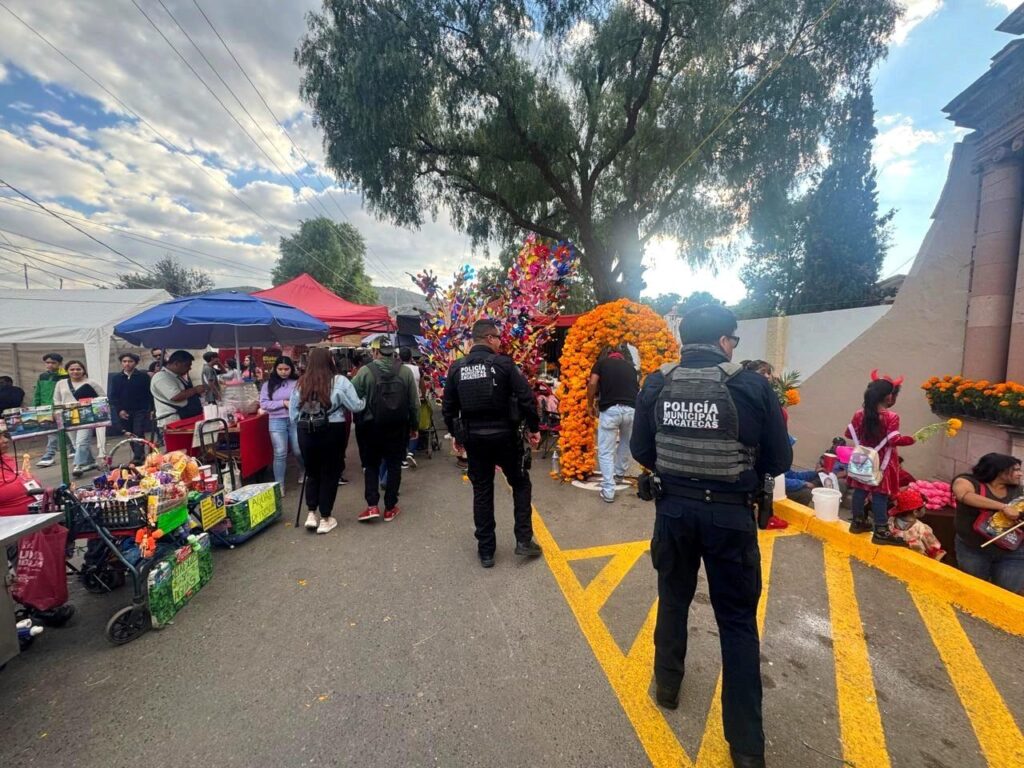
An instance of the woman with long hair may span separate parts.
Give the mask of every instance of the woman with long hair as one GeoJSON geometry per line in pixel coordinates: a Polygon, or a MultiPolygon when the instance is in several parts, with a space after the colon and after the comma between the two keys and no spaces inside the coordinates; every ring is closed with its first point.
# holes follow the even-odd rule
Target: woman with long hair
{"type": "MultiPolygon", "coordinates": [[[[77,360],[69,360],[65,366],[69,377],[58,382],[54,392],[53,401],[55,406],[63,406],[72,405],[81,400],[104,397],[106,393],[99,383],[89,378],[84,364],[77,360]]],[[[75,478],[80,477],[87,471],[96,469],[96,463],[92,452],[90,440],[96,429],[80,429],[74,432],[75,457],[72,473],[75,478]]]]}
{"type": "Polygon", "coordinates": [[[872,543],[885,545],[906,546],[906,542],[892,534],[888,527],[888,499],[899,491],[900,464],[897,447],[915,444],[914,438],[900,434],[900,418],[892,409],[900,392],[902,379],[877,378],[877,372],[873,372],[871,381],[865,390],[862,408],[854,414],[845,434],[857,445],[874,448],[878,454],[882,478],[876,487],[849,477],[848,484],[853,490],[851,503],[852,519],[850,525],[850,533],[872,532],[872,543]],[[870,494],[873,524],[866,519],[865,502],[870,494]]]}
{"type": "Polygon", "coordinates": [[[342,465],[342,445],[346,411],[361,412],[367,404],[356,393],[350,381],[337,371],[332,353],[328,348],[317,347],[310,352],[306,370],[298,380],[290,399],[289,411],[291,421],[296,424],[300,449],[305,469],[307,515],[306,528],[323,535],[334,529],[338,524],[332,514],[342,465]]]}
{"type": "Polygon", "coordinates": [[[290,419],[289,408],[291,397],[299,377],[292,359],[283,355],[276,358],[268,380],[262,386],[260,393],[260,406],[269,416],[269,431],[274,453],[273,468],[275,480],[281,487],[282,497],[285,493],[285,483],[289,445],[301,468],[303,467],[296,426],[290,419]]]}
{"type": "Polygon", "coordinates": [[[1024,594],[1024,545],[1012,551],[1001,548],[994,544],[983,548],[984,538],[974,530],[974,524],[980,513],[987,510],[1000,513],[1015,525],[1019,521],[1020,512],[1011,501],[1018,496],[1022,478],[1021,460],[1013,456],[996,453],[989,453],[982,456],[969,474],[960,475],[952,482],[952,491],[956,501],[954,520],[956,535],[954,543],[958,567],[967,573],[1018,594],[1024,594]]]}

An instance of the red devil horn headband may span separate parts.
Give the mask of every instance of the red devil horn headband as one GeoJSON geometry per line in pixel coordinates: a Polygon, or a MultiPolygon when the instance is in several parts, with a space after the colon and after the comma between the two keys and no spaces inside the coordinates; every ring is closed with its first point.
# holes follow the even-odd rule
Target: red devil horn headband
{"type": "Polygon", "coordinates": [[[873,381],[884,380],[890,382],[895,387],[900,387],[904,381],[903,375],[895,379],[894,379],[887,375],[883,376],[879,375],[878,368],[871,371],[871,380],[873,381]]]}

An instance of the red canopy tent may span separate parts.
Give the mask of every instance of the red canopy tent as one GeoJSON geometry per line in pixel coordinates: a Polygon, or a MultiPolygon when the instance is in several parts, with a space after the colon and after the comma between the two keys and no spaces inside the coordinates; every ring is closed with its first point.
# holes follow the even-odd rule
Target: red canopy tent
{"type": "Polygon", "coordinates": [[[266,290],[255,292],[254,296],[278,300],[296,307],[321,320],[330,327],[330,336],[335,337],[347,334],[393,331],[394,326],[386,306],[359,305],[341,298],[304,272],[288,282],[266,290]]]}

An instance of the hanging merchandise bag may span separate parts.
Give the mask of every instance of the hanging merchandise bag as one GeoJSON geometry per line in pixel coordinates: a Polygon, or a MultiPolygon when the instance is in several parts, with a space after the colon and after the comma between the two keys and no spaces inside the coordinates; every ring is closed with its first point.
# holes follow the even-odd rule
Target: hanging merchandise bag
{"type": "Polygon", "coordinates": [[[49,610],[65,604],[69,600],[64,556],[69,532],[63,525],[55,524],[22,538],[18,546],[18,558],[12,596],[17,602],[40,611],[49,610]]]}

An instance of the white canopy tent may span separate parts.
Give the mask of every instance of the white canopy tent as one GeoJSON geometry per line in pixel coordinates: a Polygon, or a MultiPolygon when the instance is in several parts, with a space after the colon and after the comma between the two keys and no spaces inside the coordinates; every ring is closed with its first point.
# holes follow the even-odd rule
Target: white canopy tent
{"type": "MultiPolygon", "coordinates": [[[[163,289],[74,290],[16,289],[0,289],[0,344],[47,344],[60,345],[81,344],[84,348],[86,365],[91,378],[105,386],[108,378],[111,341],[114,326],[124,320],[173,298],[163,289]]],[[[101,449],[105,440],[105,430],[96,430],[101,449]]]]}

